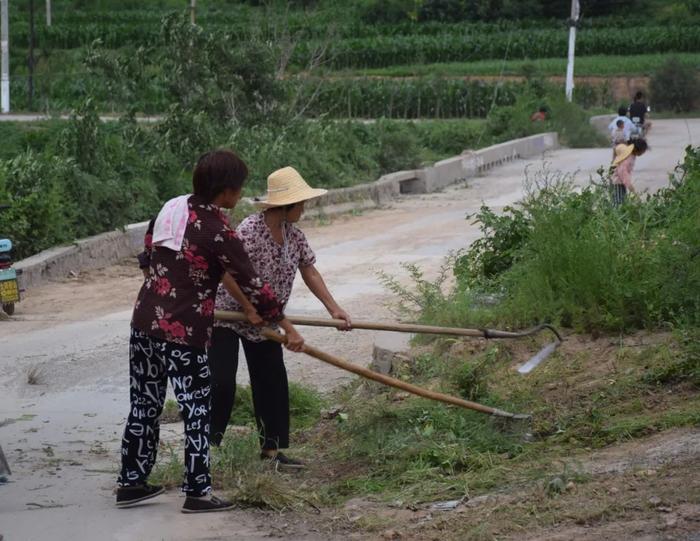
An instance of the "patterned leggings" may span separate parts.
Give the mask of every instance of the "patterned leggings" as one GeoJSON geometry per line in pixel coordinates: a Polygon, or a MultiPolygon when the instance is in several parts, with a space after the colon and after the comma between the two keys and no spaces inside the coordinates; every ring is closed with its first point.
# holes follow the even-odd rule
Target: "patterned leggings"
{"type": "Polygon", "coordinates": [[[626,198],[627,191],[625,186],[621,184],[612,184],[612,200],[614,206],[618,206],[623,204],[626,198]]]}
{"type": "Polygon", "coordinates": [[[205,350],[156,339],[141,331],[132,328],[130,342],[130,410],[122,441],[122,466],[118,481],[118,486],[133,486],[145,483],[156,460],[159,438],[159,420],[166,396],[167,380],[169,376],[185,425],[185,477],[182,490],[190,496],[202,496],[211,491],[211,479],[209,471],[210,378],[210,374],[205,350]]]}

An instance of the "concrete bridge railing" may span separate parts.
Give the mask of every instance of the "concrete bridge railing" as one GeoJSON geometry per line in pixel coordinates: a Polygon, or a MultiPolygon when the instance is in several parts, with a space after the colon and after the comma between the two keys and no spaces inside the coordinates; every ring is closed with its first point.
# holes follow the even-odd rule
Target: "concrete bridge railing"
{"type": "MultiPolygon", "coordinates": [[[[383,176],[377,181],[346,188],[335,189],[307,205],[307,217],[326,216],[378,207],[387,203],[401,194],[429,193],[482,174],[492,168],[517,159],[535,156],[558,147],[558,137],[556,133],[544,133],[506,142],[475,151],[465,151],[461,155],[443,160],[422,169],[395,172],[383,176]]],[[[24,271],[21,279],[22,287],[29,288],[37,286],[49,280],[66,278],[71,272],[78,272],[103,267],[135,255],[143,249],[143,239],[148,221],[129,225],[122,229],[79,240],[70,245],[51,248],[17,263],[15,267],[24,271]]]]}

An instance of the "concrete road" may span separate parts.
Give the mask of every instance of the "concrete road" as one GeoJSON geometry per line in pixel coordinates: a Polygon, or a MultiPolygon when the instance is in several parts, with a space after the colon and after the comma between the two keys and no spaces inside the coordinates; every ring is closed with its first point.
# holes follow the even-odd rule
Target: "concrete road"
{"type": "MultiPolygon", "coordinates": [[[[19,122],[28,123],[40,121],[45,121],[54,119],[59,120],[69,120],[72,116],[68,114],[51,115],[35,113],[4,113],[0,115],[0,122],[19,122]]],[[[137,122],[148,123],[154,123],[159,122],[163,119],[163,115],[155,115],[151,116],[136,116],[137,122]]],[[[114,122],[119,121],[121,117],[118,115],[100,115],[100,120],[104,122],[114,122]]]]}
{"type": "MultiPolygon", "coordinates": [[[[48,300],[59,284],[37,290],[11,321],[0,321],[0,442],[13,469],[12,483],[0,485],[0,533],[8,540],[36,540],[243,539],[259,539],[270,533],[270,525],[243,511],[196,519],[179,514],[180,499],[175,493],[150,505],[127,511],[113,508],[113,490],[120,436],[128,404],[127,341],[131,301],[140,283],[137,274],[130,280],[99,282],[99,294],[115,302],[105,302],[97,314],[85,306],[91,317],[80,317],[80,298],[66,304],[64,309],[42,314],[42,295],[48,300]],[[30,371],[39,375],[40,384],[28,385],[30,371]]],[[[392,320],[392,314],[386,304],[390,299],[377,278],[378,270],[406,278],[401,262],[416,263],[434,276],[448,252],[467,247],[480,232],[464,218],[483,203],[496,207],[514,203],[522,196],[524,172],[534,173],[543,166],[575,175],[576,182],[584,185],[599,167],[610,164],[610,149],[560,149],[534,159],[513,162],[444,192],[421,196],[404,196],[387,208],[338,219],[329,225],[307,224],[303,226],[318,256],[318,266],[338,300],[357,319],[392,320]]],[[[638,160],[634,179],[641,189],[655,190],[663,186],[688,144],[700,144],[700,120],[657,120],[649,139],[652,151],[638,160]]],[[[368,364],[376,333],[358,331],[346,333],[322,329],[302,330],[307,342],[362,364],[368,364]]],[[[326,391],[347,380],[348,375],[312,359],[293,354],[287,355],[290,378],[326,391]]],[[[323,315],[322,307],[299,282],[287,312],[323,315]]],[[[296,532],[294,539],[314,539],[313,535],[296,532]]]]}

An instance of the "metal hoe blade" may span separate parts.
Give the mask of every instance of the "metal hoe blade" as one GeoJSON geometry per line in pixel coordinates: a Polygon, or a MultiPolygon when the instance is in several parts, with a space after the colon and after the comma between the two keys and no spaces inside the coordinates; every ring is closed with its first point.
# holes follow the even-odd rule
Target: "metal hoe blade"
{"type": "Polygon", "coordinates": [[[518,368],[517,371],[522,374],[528,374],[555,351],[561,343],[559,340],[548,344],[529,360],[518,368]]]}
{"type": "Polygon", "coordinates": [[[2,450],[2,447],[0,447],[0,477],[3,477],[11,475],[11,470],[2,450]]]}

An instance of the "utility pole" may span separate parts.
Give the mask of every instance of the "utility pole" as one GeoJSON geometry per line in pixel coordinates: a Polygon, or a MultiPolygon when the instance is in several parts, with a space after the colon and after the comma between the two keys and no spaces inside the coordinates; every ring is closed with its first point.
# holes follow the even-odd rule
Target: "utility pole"
{"type": "Polygon", "coordinates": [[[46,26],[49,27],[52,25],[51,1],[52,0],[46,0],[46,26]]]}
{"type": "Polygon", "coordinates": [[[34,19],[34,0],[29,0],[29,33],[28,56],[28,103],[30,111],[34,109],[33,105],[34,93],[34,66],[35,62],[34,55],[35,28],[34,19]]]}
{"type": "Polygon", "coordinates": [[[575,41],[576,39],[576,27],[580,13],[579,0],[572,0],[571,7],[571,16],[569,22],[569,34],[568,57],[566,80],[566,99],[571,103],[573,94],[574,82],[573,76],[574,72],[575,41]]]}
{"type": "Polygon", "coordinates": [[[0,0],[0,30],[1,68],[0,95],[0,111],[3,113],[10,113],[10,92],[9,69],[9,34],[8,11],[8,0],[0,0]]]}
{"type": "Polygon", "coordinates": [[[196,8],[196,0],[191,0],[190,10],[191,20],[191,24],[196,24],[196,14],[195,16],[196,8]]]}

